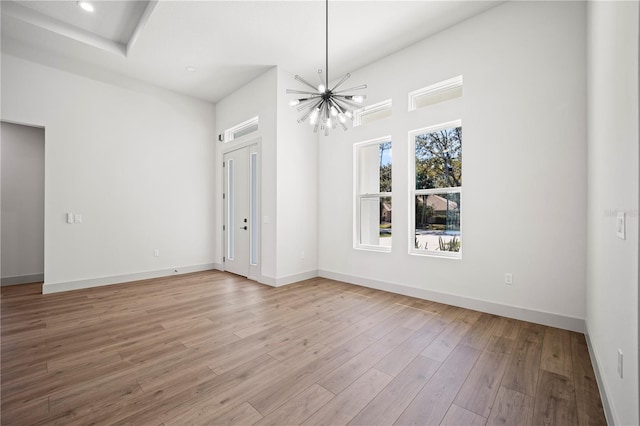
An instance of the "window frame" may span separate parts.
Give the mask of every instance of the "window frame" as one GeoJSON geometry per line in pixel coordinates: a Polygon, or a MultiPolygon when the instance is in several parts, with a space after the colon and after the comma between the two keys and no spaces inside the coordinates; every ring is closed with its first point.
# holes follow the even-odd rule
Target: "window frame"
{"type": "Polygon", "coordinates": [[[229,143],[233,141],[255,133],[259,130],[259,116],[256,116],[225,130],[223,138],[223,143],[229,143]],[[238,136],[239,133],[249,130],[253,127],[256,128],[238,136]]]}
{"type": "Polygon", "coordinates": [[[462,93],[458,96],[454,96],[448,99],[425,105],[419,106],[419,100],[425,97],[434,96],[457,89],[463,90],[463,74],[455,77],[435,83],[431,85],[412,91],[408,93],[408,112],[414,111],[461,97],[462,97],[462,93]]]}
{"type": "MultiPolygon", "coordinates": [[[[353,177],[354,185],[353,192],[354,196],[353,239],[353,248],[359,250],[383,252],[391,252],[392,246],[390,247],[360,243],[361,239],[361,204],[362,199],[387,198],[391,199],[393,207],[393,185],[391,192],[365,193],[360,193],[360,174],[359,161],[361,149],[372,145],[378,145],[385,142],[390,142],[393,148],[393,138],[389,135],[356,143],[353,146],[353,177]]],[[[393,213],[390,221],[393,223],[393,213]]],[[[393,159],[392,161],[392,175],[393,173],[393,159]]]]}
{"type": "Polygon", "coordinates": [[[392,99],[387,99],[387,100],[366,106],[354,111],[353,123],[353,127],[357,127],[378,121],[392,116],[392,99]],[[370,117],[382,112],[388,112],[388,115],[382,117],[378,117],[371,119],[370,117]]]}
{"type": "MultiPolygon", "coordinates": [[[[416,249],[415,244],[416,226],[415,222],[416,218],[416,195],[431,195],[459,193],[462,200],[462,186],[458,187],[431,188],[429,189],[416,189],[415,146],[415,139],[417,135],[428,133],[432,133],[437,131],[455,127],[462,127],[462,120],[458,119],[451,121],[416,129],[408,132],[409,148],[409,216],[408,231],[409,239],[408,244],[409,254],[412,255],[456,259],[461,259],[463,250],[462,239],[460,239],[460,250],[457,252],[443,251],[416,249]]],[[[462,237],[463,231],[463,225],[462,210],[460,210],[460,237],[462,237]]]]}

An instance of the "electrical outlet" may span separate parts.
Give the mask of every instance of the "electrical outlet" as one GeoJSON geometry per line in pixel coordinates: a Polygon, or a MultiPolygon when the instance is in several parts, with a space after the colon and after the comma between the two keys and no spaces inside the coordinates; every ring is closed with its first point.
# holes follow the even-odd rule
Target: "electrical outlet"
{"type": "Polygon", "coordinates": [[[513,283],[513,274],[511,273],[505,273],[505,277],[504,278],[505,284],[510,285],[514,284],[513,283]]]}
{"type": "Polygon", "coordinates": [[[159,249],[155,248],[157,249],[154,249],[154,255],[155,257],[159,257],[160,255],[159,249]]]}
{"type": "Polygon", "coordinates": [[[619,350],[618,348],[618,373],[620,378],[623,378],[623,353],[620,348],[619,350]]]}

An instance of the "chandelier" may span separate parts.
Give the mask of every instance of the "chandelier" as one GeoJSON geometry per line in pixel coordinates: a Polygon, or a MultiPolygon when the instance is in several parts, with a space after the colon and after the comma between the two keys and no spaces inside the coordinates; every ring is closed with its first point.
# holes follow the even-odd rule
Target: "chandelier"
{"type": "Polygon", "coordinates": [[[325,13],[326,19],[325,36],[325,57],[326,61],[324,79],[322,69],[318,70],[318,75],[320,83],[317,87],[307,81],[299,75],[295,75],[295,80],[299,81],[312,89],[312,91],[287,89],[286,93],[302,95],[302,97],[290,101],[290,105],[303,113],[297,121],[301,123],[308,119],[316,134],[319,129],[323,131],[326,137],[329,133],[329,129],[335,129],[339,124],[345,131],[347,119],[352,119],[354,109],[360,108],[366,96],[349,94],[353,91],[365,89],[367,85],[362,85],[342,90],[336,90],[352,75],[347,73],[331,88],[329,88],[328,61],[328,0],[325,0],[325,13]]]}

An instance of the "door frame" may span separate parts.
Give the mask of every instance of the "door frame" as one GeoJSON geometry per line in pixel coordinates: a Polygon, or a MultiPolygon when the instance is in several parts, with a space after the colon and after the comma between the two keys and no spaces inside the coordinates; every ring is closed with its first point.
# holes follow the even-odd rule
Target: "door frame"
{"type": "MultiPolygon", "coordinates": [[[[220,163],[224,163],[225,155],[232,152],[249,147],[255,147],[249,150],[249,158],[252,153],[257,153],[257,159],[256,184],[257,188],[256,201],[257,202],[255,223],[256,228],[256,255],[257,259],[256,264],[251,264],[251,238],[249,238],[249,260],[249,274],[247,278],[259,282],[261,278],[261,263],[262,258],[261,253],[262,231],[261,211],[262,201],[262,166],[261,137],[257,137],[222,149],[221,154],[222,158],[220,163]]],[[[222,172],[220,200],[222,203],[222,223],[223,227],[222,234],[222,249],[223,257],[222,270],[226,271],[225,265],[227,256],[227,235],[228,230],[226,228],[228,212],[226,206],[227,201],[224,197],[227,188],[225,187],[227,168],[223,167],[222,172]]],[[[250,161],[247,166],[251,168],[250,161]]],[[[251,184],[249,178],[249,185],[251,184]]]]}

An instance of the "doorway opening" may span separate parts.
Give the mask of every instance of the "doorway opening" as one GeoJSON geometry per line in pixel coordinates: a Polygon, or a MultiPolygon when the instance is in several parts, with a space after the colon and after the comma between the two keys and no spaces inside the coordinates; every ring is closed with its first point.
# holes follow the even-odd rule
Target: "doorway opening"
{"type": "Polygon", "coordinates": [[[44,281],[44,251],[45,141],[45,128],[2,121],[0,121],[0,137],[1,225],[2,230],[0,251],[1,279],[1,286],[31,283],[40,283],[44,281]]]}

